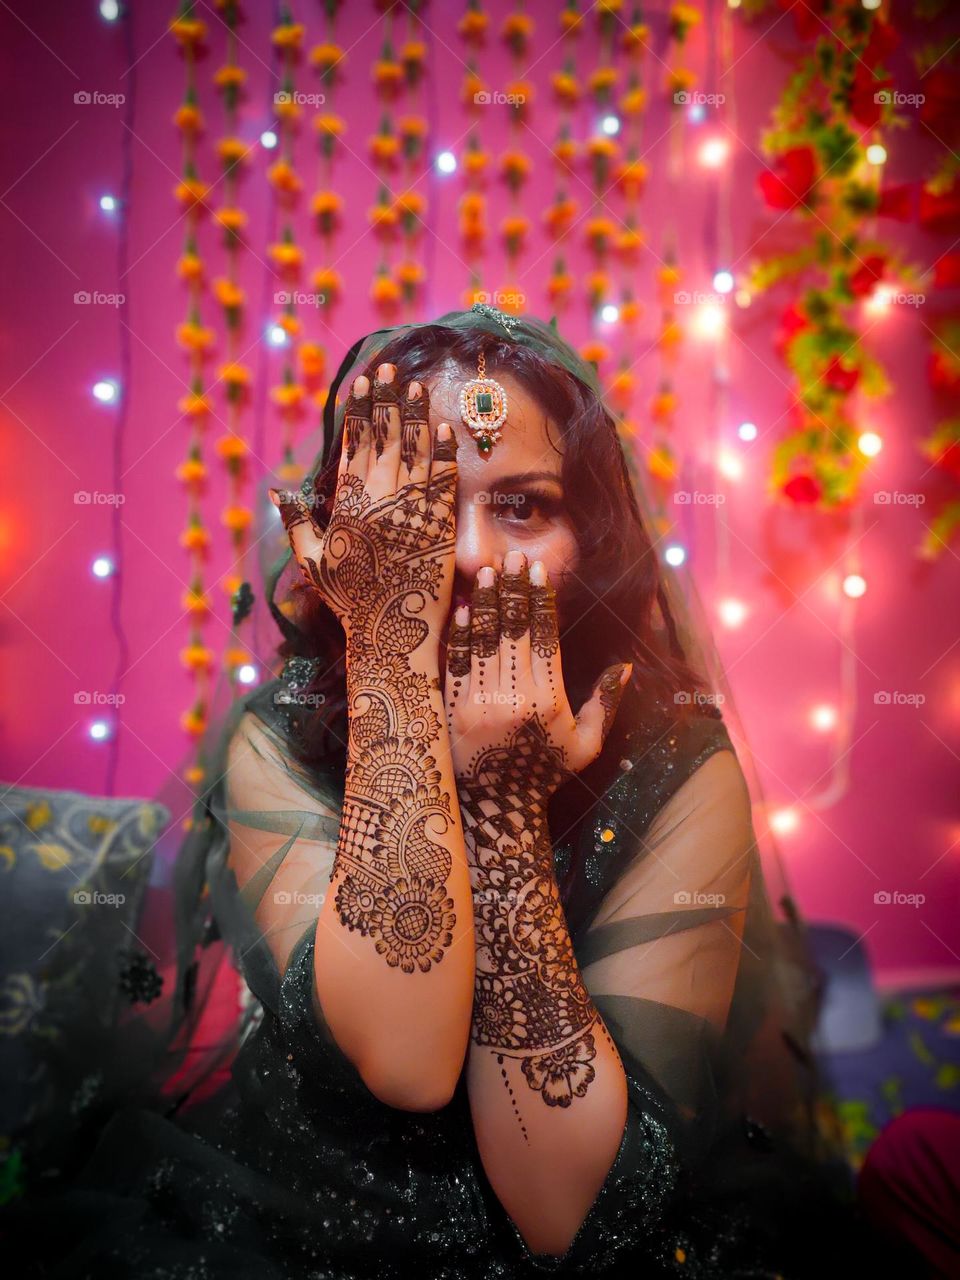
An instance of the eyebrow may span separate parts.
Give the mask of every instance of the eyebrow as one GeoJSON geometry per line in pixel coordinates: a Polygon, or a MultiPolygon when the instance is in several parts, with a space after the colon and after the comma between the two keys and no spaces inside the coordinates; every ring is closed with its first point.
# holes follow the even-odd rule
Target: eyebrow
{"type": "Polygon", "coordinates": [[[551,481],[558,484],[563,484],[559,473],[547,471],[536,471],[534,472],[518,473],[511,475],[500,477],[493,482],[493,487],[501,487],[518,486],[539,481],[551,481]]]}

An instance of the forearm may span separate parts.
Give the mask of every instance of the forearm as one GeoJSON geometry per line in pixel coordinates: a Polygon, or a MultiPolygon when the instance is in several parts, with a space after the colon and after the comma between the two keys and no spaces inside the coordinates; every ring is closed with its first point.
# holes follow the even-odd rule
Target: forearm
{"type": "Polygon", "coordinates": [[[552,867],[552,855],[545,817],[532,806],[520,805],[522,828],[511,832],[518,810],[499,810],[475,793],[462,795],[474,892],[477,965],[474,1017],[468,1063],[468,1091],[478,1147],[487,1177],[533,1253],[560,1254],[569,1246],[611,1168],[623,1136],[627,1112],[627,1085],[619,1055],[579,974],[552,867]]]}
{"type": "Polygon", "coordinates": [[[315,977],[320,1006],[339,1045],[383,1102],[411,1109],[433,1109],[447,1101],[461,1071],[468,1043],[475,968],[470,880],[434,650],[425,644],[406,657],[374,660],[358,641],[348,651],[349,741],[341,825],[333,877],[317,923],[315,977]]]}

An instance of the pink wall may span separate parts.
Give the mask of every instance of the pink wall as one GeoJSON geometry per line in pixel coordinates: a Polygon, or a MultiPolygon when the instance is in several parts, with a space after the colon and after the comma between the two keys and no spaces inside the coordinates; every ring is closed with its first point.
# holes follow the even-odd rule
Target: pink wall
{"type": "MultiPolygon", "coordinates": [[[[5,11],[2,234],[6,307],[0,343],[4,491],[0,509],[2,778],[9,783],[103,791],[109,751],[86,737],[87,709],[73,704],[76,690],[108,690],[119,660],[109,605],[112,588],[88,572],[94,554],[111,546],[111,508],[74,503],[77,490],[115,492],[110,441],[114,409],[95,405],[88,390],[96,378],[118,372],[124,334],[132,358],[123,467],[123,622],[129,645],[116,787],[119,794],[150,794],[179,767],[187,745],[177,721],[191,686],[177,658],[187,633],[180,606],[187,561],[177,542],[186,502],[174,475],[188,436],[175,408],[187,366],[172,337],[185,305],[174,271],[183,233],[171,192],[179,176],[179,143],[170,120],[181,94],[182,68],[165,26],[172,4],[133,3],[136,116],[129,136],[120,109],[73,103],[76,92],[134,93],[121,28],[100,21],[95,3],[54,2],[5,11]],[[101,191],[119,189],[125,139],[134,168],[128,275],[117,280],[117,225],[96,208],[101,191]],[[129,331],[112,307],[74,305],[79,290],[126,293],[129,331]]],[[[871,490],[937,491],[916,444],[934,419],[923,371],[929,315],[896,313],[877,326],[869,340],[897,387],[873,418],[886,442],[867,483],[859,555],[870,586],[842,643],[837,564],[843,541],[829,521],[770,506],[764,492],[766,464],[786,407],[785,372],[770,343],[782,301],[762,301],[742,317],[730,350],[730,402],[717,422],[707,346],[690,340],[680,365],[681,427],[689,459],[683,487],[717,487],[704,458],[745,417],[758,423],[761,433],[724,508],[730,571],[723,583],[712,511],[679,512],[693,572],[708,608],[720,592],[740,595],[753,610],[742,628],[718,636],[770,802],[797,807],[800,825],[780,842],[797,898],[809,917],[844,922],[861,934],[882,976],[892,981],[909,971],[960,968],[956,921],[960,852],[956,796],[960,702],[956,554],[922,565],[914,553],[930,508],[875,506],[871,490]],[[808,726],[810,706],[838,700],[845,654],[857,689],[847,793],[823,811],[808,806],[828,784],[829,740],[808,726]],[[879,889],[925,894],[922,907],[874,905],[879,889]],[[875,705],[877,689],[924,694],[924,705],[875,705]]],[[[308,320],[334,369],[346,344],[373,326],[365,296],[378,253],[363,216],[377,190],[364,145],[379,116],[367,79],[383,35],[373,4],[356,4],[337,25],[350,59],[337,108],[348,120],[347,153],[335,173],[348,210],[337,244],[348,293],[327,328],[319,314],[308,320]]],[[[738,137],[730,180],[733,259],[742,272],[755,244],[784,243],[790,225],[759,207],[754,195],[761,132],[787,71],[791,22],[773,15],[752,31],[735,22],[735,70],[722,89],[736,95],[738,137]]],[[[697,127],[687,124],[678,200],[666,188],[665,110],[655,104],[646,131],[651,180],[642,215],[653,248],[661,253],[664,219],[675,217],[686,289],[710,291],[719,224],[718,179],[693,163],[697,127]]],[[[428,172],[418,187],[431,201],[422,253],[429,272],[423,318],[459,305],[467,280],[455,232],[460,181],[428,172]]],[[[431,152],[461,145],[467,121],[457,101],[464,49],[455,28],[461,5],[429,5],[431,152]]],[[[547,149],[556,129],[547,78],[561,63],[553,26],[557,5],[535,2],[527,6],[543,32],[531,77],[540,91],[522,144],[535,166],[527,211],[535,222],[557,186],[547,149]]],[[[242,134],[253,140],[270,120],[269,6],[251,5],[240,57],[251,76],[242,134]]],[[[253,303],[269,289],[263,254],[269,210],[262,153],[241,188],[254,248],[244,262],[244,284],[253,303]]],[[[916,130],[890,138],[889,182],[912,181],[930,169],[938,145],[916,130]]],[[[555,254],[537,226],[520,281],[534,313],[551,314],[544,287],[555,254]]],[[[638,294],[650,302],[635,365],[644,402],[655,386],[658,362],[647,350],[657,319],[648,265],[637,276],[638,294]]],[[[700,71],[703,91],[714,91],[716,21],[692,37],[689,64],[700,71]]],[[[890,223],[908,256],[927,266],[945,244],[890,223]]],[[[207,91],[210,127],[204,143],[203,174],[212,177],[220,108],[207,91]]],[[[590,333],[585,305],[578,297],[560,328],[578,344],[590,333]]],[[[311,132],[303,129],[301,166],[308,196],[316,182],[311,132]]],[[[483,123],[485,144],[495,157],[508,143],[503,119],[483,123]]],[[[246,358],[276,381],[280,357],[260,347],[246,358]]],[[[509,71],[495,40],[484,67],[492,86],[509,71]]],[[[303,213],[298,221],[311,266],[319,265],[319,247],[303,213]]],[[[265,466],[277,462],[278,423],[266,418],[265,466]]],[[[494,233],[487,287],[505,282],[494,233]]],[[[646,6],[662,51],[665,4],[646,6]]],[[[581,68],[597,64],[594,28],[580,49],[581,68]]],[[[893,59],[906,87],[912,76],[904,48],[893,59]]],[[[589,264],[578,243],[569,257],[575,272],[589,264]]],[[[587,207],[586,174],[570,191],[587,207]]],[[[225,561],[220,530],[210,573],[225,561]]],[[[584,106],[577,125],[583,137],[594,113],[584,106]]],[[[210,637],[219,650],[225,633],[215,622],[210,637]]],[[[214,9],[200,4],[201,16],[216,28],[214,9]]],[[[216,270],[214,236],[203,247],[216,270]]],[[[509,7],[492,3],[496,27],[509,7]]],[[[200,70],[208,80],[221,49],[200,70]]]]}

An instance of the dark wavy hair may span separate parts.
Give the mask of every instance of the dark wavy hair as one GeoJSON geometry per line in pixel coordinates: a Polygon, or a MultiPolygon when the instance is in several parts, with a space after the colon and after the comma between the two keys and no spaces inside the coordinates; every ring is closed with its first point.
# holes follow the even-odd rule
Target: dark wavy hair
{"type": "MultiPolygon", "coordinates": [[[[477,329],[458,331],[429,322],[405,331],[381,347],[362,370],[371,380],[383,361],[396,365],[398,384],[415,378],[424,381],[450,361],[474,371],[482,344],[488,364],[507,366],[555,425],[559,438],[564,506],[578,543],[579,565],[561,594],[561,659],[567,693],[574,711],[586,700],[604,668],[618,661],[633,661],[633,674],[613,729],[598,760],[559,790],[550,809],[551,830],[560,838],[574,835],[623,754],[625,736],[639,721],[653,696],[675,703],[680,717],[697,701],[690,695],[706,688],[703,677],[687,661],[664,589],[657,554],[641,516],[614,420],[594,391],[567,369],[528,347],[477,329]],[[689,695],[678,701],[673,696],[683,690],[689,695]],[[655,625],[655,609],[663,624],[655,625]]],[[[299,713],[294,720],[292,749],[302,766],[345,773],[347,735],[344,640],[341,625],[313,590],[298,580],[292,583],[284,612],[297,620],[279,651],[280,657],[319,657],[317,676],[305,692],[323,696],[303,699],[306,705],[321,703],[321,712],[299,713]]],[[[331,516],[342,433],[342,414],[327,466],[315,477],[317,523],[324,529],[331,516]]]]}

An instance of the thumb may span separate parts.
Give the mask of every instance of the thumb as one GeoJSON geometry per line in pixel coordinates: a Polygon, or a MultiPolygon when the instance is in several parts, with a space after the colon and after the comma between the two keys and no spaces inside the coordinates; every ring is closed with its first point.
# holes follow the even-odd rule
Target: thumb
{"type": "Polygon", "coordinates": [[[584,704],[576,718],[581,738],[593,752],[591,760],[600,752],[615,717],[626,685],[632,673],[633,664],[628,662],[616,663],[604,670],[599,679],[592,695],[584,704]]]}
{"type": "Polygon", "coordinates": [[[288,534],[294,555],[302,567],[309,560],[318,561],[322,551],[322,542],[319,536],[311,513],[310,506],[299,491],[269,489],[268,492],[270,499],[279,511],[284,527],[288,534]]]}

